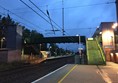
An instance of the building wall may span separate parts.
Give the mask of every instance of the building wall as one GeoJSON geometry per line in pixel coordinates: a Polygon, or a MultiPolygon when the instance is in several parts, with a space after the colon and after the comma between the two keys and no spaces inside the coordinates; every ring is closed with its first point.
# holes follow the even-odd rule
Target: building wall
{"type": "Polygon", "coordinates": [[[110,51],[115,49],[115,43],[114,38],[115,40],[114,35],[114,29],[112,28],[113,22],[105,22],[101,23],[100,27],[102,31],[102,44],[104,51],[106,55],[106,60],[109,61],[111,60],[110,55],[110,51]]]}
{"type": "Polygon", "coordinates": [[[22,27],[21,26],[17,26],[16,31],[16,49],[21,50],[22,46],[22,27]]]}
{"type": "Polygon", "coordinates": [[[17,61],[21,60],[21,56],[22,42],[22,27],[20,26],[13,25],[6,27],[5,33],[6,31],[5,35],[6,41],[6,47],[7,51],[2,50],[1,52],[0,50],[0,61],[4,62],[8,62],[17,61]]]}
{"type": "Polygon", "coordinates": [[[1,49],[0,52],[0,62],[7,62],[8,58],[7,53],[8,55],[8,50],[1,49]]]}
{"type": "Polygon", "coordinates": [[[19,50],[9,50],[8,52],[8,56],[7,54],[8,58],[7,62],[20,61],[21,59],[21,51],[19,50]]]}
{"type": "Polygon", "coordinates": [[[6,32],[5,37],[6,35],[5,39],[6,37],[6,48],[14,50],[16,49],[16,26],[15,25],[11,25],[11,26],[6,27],[6,32]]]}

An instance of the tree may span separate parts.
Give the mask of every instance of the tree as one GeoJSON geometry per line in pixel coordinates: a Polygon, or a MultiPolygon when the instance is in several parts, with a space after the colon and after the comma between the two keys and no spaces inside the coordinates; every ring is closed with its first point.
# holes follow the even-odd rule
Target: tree
{"type": "Polygon", "coordinates": [[[41,46],[40,48],[40,44],[36,44],[41,40],[39,39],[44,37],[43,36],[40,32],[39,34],[36,30],[30,30],[24,27],[23,30],[23,45],[26,44],[27,46],[24,46],[25,55],[26,54],[31,54],[31,53],[35,54],[39,54],[39,48],[40,50],[42,46],[43,47],[47,47],[46,46],[45,44],[41,44],[41,46]],[[28,44],[29,45],[27,45],[27,44],[28,44]],[[30,52],[29,53],[29,51],[30,51],[30,52]]]}
{"type": "MultiPolygon", "coordinates": [[[[15,20],[14,22],[8,14],[7,17],[2,17],[0,14],[0,40],[2,40],[5,36],[6,33],[7,35],[6,30],[7,26],[12,25],[16,25],[15,20]]],[[[6,41],[0,41],[0,43],[3,42],[3,46],[6,47],[5,42],[6,41]]]]}
{"type": "Polygon", "coordinates": [[[2,22],[2,26],[7,27],[9,25],[16,25],[15,20],[14,22],[8,14],[7,17],[3,17],[1,21],[2,22]]]}
{"type": "Polygon", "coordinates": [[[30,30],[24,27],[23,32],[23,43],[30,43],[31,42],[30,38],[31,32],[30,30]]]}
{"type": "Polygon", "coordinates": [[[59,47],[57,47],[59,46],[54,43],[50,43],[50,48],[51,46],[50,52],[51,50],[51,56],[57,56],[59,47]]]}

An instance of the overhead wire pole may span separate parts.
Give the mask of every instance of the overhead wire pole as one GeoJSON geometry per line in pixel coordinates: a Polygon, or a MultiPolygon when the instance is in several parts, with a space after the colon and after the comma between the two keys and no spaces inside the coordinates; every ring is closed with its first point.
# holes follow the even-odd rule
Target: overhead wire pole
{"type": "Polygon", "coordinates": [[[46,11],[48,15],[48,19],[49,18],[52,29],[52,30],[54,33],[55,35],[55,31],[51,20],[49,10],[48,12],[48,8],[47,11],[46,11]]]}
{"type": "MultiPolygon", "coordinates": [[[[21,0],[20,1],[33,11],[39,16],[44,19],[44,20],[50,24],[50,22],[48,21],[42,16],[38,13],[32,8],[23,1],[21,0]]],[[[38,9],[45,15],[48,17],[42,10],[38,7],[30,0],[29,1],[38,9]]],[[[54,22],[60,29],[63,29],[58,25],[57,25],[58,24],[51,19],[53,23],[54,22]]],[[[65,32],[64,29],[64,27],[62,32],[64,36],[65,35],[64,32],[65,32]]],[[[70,39],[73,41],[73,38],[70,39]]],[[[63,15],[64,15],[64,14],[63,13],[63,15]]],[[[64,19],[63,18],[63,20],[64,20],[64,19]]],[[[63,22],[64,24],[64,21],[63,22]]],[[[53,24],[53,26],[54,26],[54,25],[53,24]]],[[[56,28],[56,27],[55,26],[55,28],[56,28]]],[[[57,29],[58,31],[58,28],[57,29]]]]}
{"type": "MultiPolygon", "coordinates": [[[[42,16],[36,11],[31,7],[23,1],[21,0],[20,1],[29,8],[39,16],[43,19],[48,23],[50,24],[50,22],[42,16]]],[[[56,28],[54,25],[53,26],[56,28]]]]}
{"type": "Polygon", "coordinates": [[[118,24],[118,0],[116,0],[115,4],[116,2],[116,18],[118,24]]]}
{"type": "Polygon", "coordinates": [[[32,8],[23,1],[21,0],[20,1],[33,11],[42,18],[47,22],[50,24],[50,22],[38,13],[32,8]]]}
{"type": "Polygon", "coordinates": [[[65,32],[64,27],[64,1],[62,0],[62,31],[63,37],[65,35],[64,32],[65,32]]]}
{"type": "MultiPolygon", "coordinates": [[[[66,35],[64,34],[65,31],[64,31],[64,12],[63,12],[63,17],[62,17],[63,18],[63,23],[62,24],[63,29],[54,21],[50,17],[51,21],[56,24],[59,28],[62,29],[62,33],[63,35],[66,35]]],[[[47,14],[46,14],[33,2],[31,0],[29,0],[40,11],[46,16],[48,17],[47,14]]],[[[58,31],[58,29],[54,31],[58,31]]],[[[53,27],[55,27],[53,26],[53,27]]],[[[63,8],[64,8],[64,7],[63,8]]],[[[64,11],[64,10],[63,10],[64,11]]]]}
{"type": "MultiPolygon", "coordinates": [[[[30,2],[31,3],[41,12],[47,17],[49,18],[49,16],[42,11],[35,3],[30,0],[29,0],[30,2]]],[[[61,29],[61,27],[54,21],[50,18],[51,21],[57,26],[61,29]]],[[[54,31],[59,31],[56,27],[57,30],[54,31]]],[[[53,25],[53,27],[54,27],[54,26],[53,25]]]]}

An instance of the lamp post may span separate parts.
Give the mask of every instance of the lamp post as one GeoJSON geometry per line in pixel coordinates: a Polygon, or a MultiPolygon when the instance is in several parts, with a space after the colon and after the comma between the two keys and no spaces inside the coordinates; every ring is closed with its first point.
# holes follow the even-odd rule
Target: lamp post
{"type": "Polygon", "coordinates": [[[78,47],[79,53],[79,60],[81,61],[79,61],[81,65],[82,56],[81,53],[81,39],[80,34],[78,35],[79,34],[75,35],[79,37],[79,49],[78,47]]]}
{"type": "Polygon", "coordinates": [[[55,49],[56,56],[57,56],[57,52],[58,48],[55,49]]]}
{"type": "Polygon", "coordinates": [[[5,40],[5,37],[1,38],[1,49],[3,45],[3,41],[5,40]]]}
{"type": "Polygon", "coordinates": [[[49,56],[51,57],[51,50],[50,49],[53,47],[49,46],[49,56]]]}
{"type": "Polygon", "coordinates": [[[78,36],[79,40],[78,38],[79,42],[79,48],[81,48],[80,42],[81,44],[81,39],[80,34],[78,35],[79,34],[75,35],[78,36]]]}
{"type": "MultiPolygon", "coordinates": [[[[117,33],[118,23],[113,23],[112,28],[116,31],[114,33],[114,37],[115,39],[116,40],[116,36],[115,35],[117,35],[117,33]]],[[[112,44],[113,47],[113,36],[111,36],[112,44]]],[[[116,49],[118,49],[118,47],[117,47],[115,43],[115,48],[116,49]]],[[[115,40],[115,42],[116,44],[116,42],[115,40]]]]}
{"type": "Polygon", "coordinates": [[[40,45],[40,57],[41,55],[41,43],[40,45]]]}

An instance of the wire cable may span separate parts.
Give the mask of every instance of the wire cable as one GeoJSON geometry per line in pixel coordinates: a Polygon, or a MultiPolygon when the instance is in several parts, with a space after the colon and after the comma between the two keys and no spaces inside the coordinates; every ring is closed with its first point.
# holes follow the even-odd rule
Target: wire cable
{"type": "MultiPolygon", "coordinates": [[[[26,27],[27,25],[28,28],[32,28],[35,29],[35,28],[28,25],[22,22],[17,20],[18,19],[14,19],[13,17],[9,17],[14,21],[20,23],[18,24],[22,24],[26,27]]],[[[7,16],[5,13],[0,12],[1,14],[2,15],[7,16]]],[[[40,32],[42,32],[41,30],[40,32]]]]}
{"type": "MultiPolygon", "coordinates": [[[[76,6],[66,7],[63,9],[69,9],[82,7],[95,6],[101,5],[105,5],[106,4],[106,5],[116,3],[114,2],[106,2],[106,3],[102,3],[92,4],[84,5],[76,6]]],[[[53,9],[48,9],[51,10],[58,10],[63,8],[51,8],[53,9]]]]}
{"type": "MultiPolygon", "coordinates": [[[[29,8],[39,16],[43,19],[48,23],[50,24],[50,22],[42,16],[36,11],[24,2],[25,1],[20,0],[21,2],[29,8]]],[[[54,26],[54,25],[53,24],[53,26],[54,26]]],[[[55,26],[55,28],[56,28],[56,27],[55,26]]]]}
{"type": "Polygon", "coordinates": [[[27,20],[23,18],[9,10],[5,8],[0,5],[1,8],[5,10],[19,18],[33,25],[33,26],[41,28],[41,27],[38,26],[27,20]]]}
{"type": "MultiPolygon", "coordinates": [[[[48,17],[48,15],[43,12],[35,3],[30,0],[29,0],[30,2],[31,3],[41,12],[46,16],[48,17]]],[[[61,30],[61,27],[54,21],[50,18],[53,23],[55,23],[61,30]]]]}

